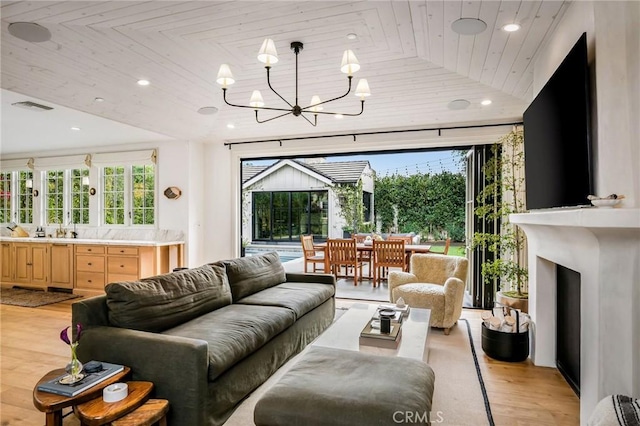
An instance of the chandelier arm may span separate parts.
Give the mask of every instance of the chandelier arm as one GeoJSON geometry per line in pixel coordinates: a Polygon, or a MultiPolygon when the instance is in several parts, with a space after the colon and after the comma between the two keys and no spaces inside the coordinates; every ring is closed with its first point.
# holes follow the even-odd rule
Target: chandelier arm
{"type": "Polygon", "coordinates": [[[270,67],[268,66],[264,68],[268,69],[267,70],[267,77],[268,87],[279,97],[287,104],[292,108],[293,108],[293,105],[292,105],[282,96],[272,87],[270,80],[270,67]]]}
{"type": "Polygon", "coordinates": [[[313,126],[316,127],[317,125],[317,116],[318,115],[314,114],[314,122],[312,122],[303,114],[299,115],[301,116],[308,122],[313,126]]]}
{"type": "Polygon", "coordinates": [[[260,107],[245,105],[239,105],[228,102],[226,98],[226,88],[223,88],[223,98],[225,103],[230,106],[243,108],[247,108],[256,110],[260,109],[261,110],[284,111],[291,112],[291,110],[289,109],[282,108],[264,107],[260,107]]]}
{"type": "MultiPolygon", "coordinates": [[[[349,113],[331,112],[319,111],[313,113],[315,114],[336,115],[351,116],[358,116],[362,114],[364,110],[364,100],[361,100],[361,111],[358,113],[349,113]]],[[[308,111],[303,111],[306,112],[310,112],[308,111]]]]}
{"type": "Polygon", "coordinates": [[[292,114],[292,112],[290,111],[285,113],[268,119],[261,121],[259,120],[258,115],[258,111],[256,108],[255,113],[256,117],[256,121],[259,123],[265,123],[276,119],[287,115],[292,114]]]}
{"type": "MultiPolygon", "coordinates": [[[[302,108],[303,111],[313,107],[331,102],[345,97],[351,92],[352,82],[352,76],[348,76],[348,88],[347,92],[340,96],[327,100],[323,101],[319,103],[310,105],[306,107],[302,108]]],[[[310,111],[305,111],[308,112],[310,111]]]]}

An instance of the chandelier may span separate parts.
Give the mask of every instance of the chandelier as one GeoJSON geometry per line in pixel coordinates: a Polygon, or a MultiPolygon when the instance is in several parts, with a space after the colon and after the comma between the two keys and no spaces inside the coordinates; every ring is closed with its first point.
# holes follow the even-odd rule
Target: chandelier
{"type": "Polygon", "coordinates": [[[360,68],[359,63],[352,50],[346,50],[343,55],[340,71],[347,74],[348,82],[348,90],[342,95],[322,102],[318,95],[313,95],[308,106],[303,107],[299,106],[298,91],[298,56],[303,49],[303,43],[296,41],[292,42],[290,46],[295,55],[295,104],[290,103],[272,87],[270,80],[270,70],[272,65],[278,62],[277,53],[273,39],[265,39],[258,55],[258,60],[265,64],[268,87],[281,99],[287,104],[288,108],[267,107],[259,90],[253,91],[248,105],[241,105],[230,103],[227,99],[227,86],[233,84],[235,80],[228,64],[221,64],[216,82],[222,86],[224,102],[233,107],[254,109],[257,123],[265,123],[290,114],[302,117],[313,126],[317,125],[318,114],[349,116],[357,116],[363,114],[365,97],[370,96],[371,93],[366,79],[360,79],[356,87],[355,94],[360,98],[361,110],[357,113],[344,113],[324,111],[322,105],[345,97],[351,92],[352,86],[353,73],[357,72],[360,68]],[[259,119],[259,111],[278,111],[283,113],[263,120],[259,119]],[[313,115],[313,122],[307,115],[313,115]]]}

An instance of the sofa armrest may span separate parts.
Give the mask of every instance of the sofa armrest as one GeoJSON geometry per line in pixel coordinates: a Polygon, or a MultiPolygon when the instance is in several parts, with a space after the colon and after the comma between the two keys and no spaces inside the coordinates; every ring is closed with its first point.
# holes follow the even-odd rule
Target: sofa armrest
{"type": "MultiPolygon", "coordinates": [[[[95,296],[72,303],[72,321],[74,325],[78,323],[82,324],[84,329],[96,326],[109,326],[108,309],[106,302],[106,295],[101,295],[99,296],[95,296]]],[[[75,326],[71,328],[75,330],[75,326]]]]}
{"type": "Polygon", "coordinates": [[[414,274],[406,272],[396,271],[390,271],[388,279],[389,301],[395,303],[393,296],[393,289],[398,286],[409,283],[418,282],[418,278],[414,274]]]}
{"type": "Polygon", "coordinates": [[[286,273],[286,281],[300,282],[305,283],[318,283],[331,285],[336,286],[336,277],[332,274],[316,274],[294,273],[286,273]]]}
{"type": "Polygon", "coordinates": [[[465,284],[463,281],[455,277],[450,277],[445,281],[444,286],[445,305],[444,320],[445,324],[451,326],[461,317],[464,296],[465,284]]]}
{"type": "Polygon", "coordinates": [[[205,410],[208,381],[208,343],[202,340],[113,327],[93,327],[83,331],[78,349],[78,356],[82,362],[96,360],[125,365],[131,367],[133,379],[154,382],[155,397],[168,399],[172,407],[179,407],[181,424],[204,425],[205,410]]]}

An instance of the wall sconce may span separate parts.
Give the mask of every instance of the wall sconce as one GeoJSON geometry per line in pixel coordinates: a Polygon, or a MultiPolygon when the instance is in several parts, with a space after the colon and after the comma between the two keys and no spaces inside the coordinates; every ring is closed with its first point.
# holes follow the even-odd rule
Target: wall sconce
{"type": "Polygon", "coordinates": [[[169,187],[164,191],[164,195],[169,199],[176,199],[180,197],[181,195],[181,190],[177,187],[169,187]]]}
{"type": "Polygon", "coordinates": [[[33,180],[31,179],[27,179],[25,182],[25,187],[28,189],[30,189],[33,197],[38,197],[39,193],[40,192],[36,189],[33,189],[33,180]]]}

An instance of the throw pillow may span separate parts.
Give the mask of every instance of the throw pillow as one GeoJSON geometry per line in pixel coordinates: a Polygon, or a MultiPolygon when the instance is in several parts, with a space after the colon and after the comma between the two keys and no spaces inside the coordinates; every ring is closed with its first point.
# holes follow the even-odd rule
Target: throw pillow
{"type": "Polygon", "coordinates": [[[225,266],[234,302],[261,290],[286,282],[286,274],[277,252],[270,252],[263,255],[239,258],[221,261],[225,266]]]}
{"type": "Polygon", "coordinates": [[[120,327],[151,332],[160,332],[178,325],[206,313],[227,305],[231,304],[231,293],[224,267],[217,265],[205,265],[200,267],[147,278],[138,281],[110,283],[105,287],[110,324],[120,327]]]}

